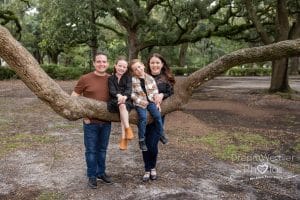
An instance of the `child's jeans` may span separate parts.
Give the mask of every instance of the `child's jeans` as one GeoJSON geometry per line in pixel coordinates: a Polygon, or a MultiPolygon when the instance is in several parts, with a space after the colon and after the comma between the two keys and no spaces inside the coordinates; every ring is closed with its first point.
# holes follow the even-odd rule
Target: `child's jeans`
{"type": "Polygon", "coordinates": [[[146,109],[136,106],[136,110],[138,114],[138,131],[139,139],[140,141],[145,140],[145,133],[147,122],[147,110],[148,110],[154,121],[157,131],[160,134],[158,135],[163,135],[163,126],[161,114],[158,109],[155,103],[151,102],[150,101],[146,109]]]}

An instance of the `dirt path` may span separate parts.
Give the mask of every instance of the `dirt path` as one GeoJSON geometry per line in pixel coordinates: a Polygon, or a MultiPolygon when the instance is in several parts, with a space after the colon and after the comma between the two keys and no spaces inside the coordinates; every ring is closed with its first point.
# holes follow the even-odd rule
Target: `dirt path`
{"type": "MultiPolygon", "coordinates": [[[[86,184],[84,154],[81,125],[80,121],[70,122],[60,117],[33,95],[21,81],[0,81],[0,199],[127,199],[206,199],[299,199],[300,193],[299,163],[300,147],[300,101],[282,99],[277,96],[263,94],[262,89],[268,88],[269,82],[268,78],[218,78],[207,83],[196,91],[192,98],[182,111],[173,112],[166,117],[166,130],[171,142],[165,146],[160,144],[160,151],[158,165],[159,180],[148,183],[143,183],[140,178],[143,173],[142,157],[135,140],[131,142],[128,151],[120,151],[117,146],[120,128],[117,122],[113,124],[107,159],[107,171],[112,176],[115,183],[109,186],[100,182],[96,190],[87,189],[86,184]]],[[[75,83],[73,80],[68,82],[59,82],[63,89],[70,93],[75,83]]],[[[291,87],[300,91],[300,77],[291,78],[291,87]]]]}

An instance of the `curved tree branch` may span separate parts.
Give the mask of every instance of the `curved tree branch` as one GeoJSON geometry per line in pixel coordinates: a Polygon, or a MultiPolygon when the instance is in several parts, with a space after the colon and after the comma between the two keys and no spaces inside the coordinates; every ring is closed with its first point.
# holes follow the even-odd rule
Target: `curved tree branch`
{"type": "Polygon", "coordinates": [[[241,49],[223,56],[211,63],[205,67],[197,71],[192,74],[185,80],[185,84],[186,84],[189,92],[196,88],[205,82],[225,72],[232,67],[243,64],[250,63],[268,61],[280,59],[286,57],[300,56],[300,38],[295,40],[288,40],[264,46],[249,48],[241,49]]]}
{"type": "MultiPolygon", "coordinates": [[[[38,63],[30,53],[17,41],[13,37],[6,28],[0,25],[0,57],[4,59],[28,87],[39,98],[46,103],[56,112],[60,115],[70,120],[76,120],[87,116],[110,121],[119,121],[118,114],[108,113],[105,102],[101,102],[83,97],[72,97],[68,94],[53,80],[41,69],[38,63]]],[[[179,109],[186,103],[191,95],[193,90],[206,81],[211,79],[223,73],[230,68],[236,65],[247,63],[266,61],[291,56],[296,56],[300,55],[300,39],[296,40],[285,41],[266,46],[247,49],[242,49],[224,56],[205,67],[197,71],[184,80],[176,84],[175,94],[162,103],[162,113],[166,114],[179,109]]],[[[137,123],[137,118],[136,112],[132,111],[130,114],[131,123],[137,123]]]]}

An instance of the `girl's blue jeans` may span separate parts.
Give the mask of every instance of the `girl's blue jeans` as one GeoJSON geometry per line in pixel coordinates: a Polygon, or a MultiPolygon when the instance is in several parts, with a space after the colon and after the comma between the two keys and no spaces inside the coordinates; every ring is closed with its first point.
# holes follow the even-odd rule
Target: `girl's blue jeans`
{"type": "Polygon", "coordinates": [[[147,107],[146,109],[136,106],[136,110],[138,114],[139,121],[138,122],[138,133],[139,139],[140,141],[145,140],[146,129],[147,123],[147,111],[149,111],[149,112],[152,117],[154,121],[155,127],[159,135],[163,135],[163,124],[161,114],[158,109],[155,103],[151,102],[150,102],[147,107]]]}

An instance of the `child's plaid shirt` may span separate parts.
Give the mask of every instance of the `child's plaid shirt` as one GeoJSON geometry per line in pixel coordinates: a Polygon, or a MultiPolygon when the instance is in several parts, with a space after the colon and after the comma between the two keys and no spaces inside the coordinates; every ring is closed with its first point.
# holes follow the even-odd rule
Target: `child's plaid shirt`
{"type": "Polygon", "coordinates": [[[158,90],[155,80],[153,77],[145,73],[145,86],[147,94],[144,92],[141,86],[141,82],[139,78],[134,76],[132,78],[132,90],[131,97],[135,106],[140,106],[138,107],[147,108],[141,104],[139,103],[143,100],[144,101],[148,101],[146,94],[147,96],[148,94],[148,99],[153,102],[154,102],[154,96],[159,93],[158,90]]]}

